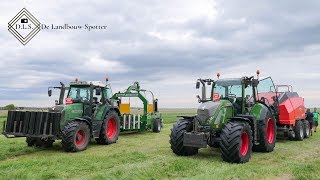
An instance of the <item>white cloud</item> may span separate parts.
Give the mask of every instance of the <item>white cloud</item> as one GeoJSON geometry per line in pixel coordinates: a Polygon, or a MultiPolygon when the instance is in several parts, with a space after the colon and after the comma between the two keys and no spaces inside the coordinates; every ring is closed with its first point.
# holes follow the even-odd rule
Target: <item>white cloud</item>
{"type": "Polygon", "coordinates": [[[80,64],[81,69],[88,71],[105,73],[109,72],[110,73],[119,73],[128,72],[130,69],[125,65],[118,61],[104,59],[100,57],[102,56],[96,55],[91,56],[93,57],[88,57],[88,60],[83,63],[85,64],[81,65],[80,64]]]}

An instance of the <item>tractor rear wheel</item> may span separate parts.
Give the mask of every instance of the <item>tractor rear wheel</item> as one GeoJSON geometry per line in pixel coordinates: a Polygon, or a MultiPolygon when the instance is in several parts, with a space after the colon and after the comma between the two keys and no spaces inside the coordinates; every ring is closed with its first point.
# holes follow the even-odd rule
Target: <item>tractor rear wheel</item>
{"type": "Polygon", "coordinates": [[[311,135],[310,123],[306,120],[301,121],[303,122],[304,132],[304,138],[309,138],[311,135]]]}
{"type": "Polygon", "coordinates": [[[62,144],[66,152],[75,152],[82,151],[86,149],[90,141],[90,130],[88,125],[86,124],[88,123],[77,121],[72,121],[67,124],[62,131],[62,144]]]}
{"type": "Polygon", "coordinates": [[[302,121],[298,120],[297,122],[296,120],[296,124],[294,128],[295,136],[295,140],[302,141],[304,137],[304,130],[302,121]]]}
{"type": "Polygon", "coordinates": [[[161,131],[161,119],[157,118],[158,119],[154,119],[153,124],[153,132],[156,132],[157,133],[161,131]]]}
{"type": "Polygon", "coordinates": [[[172,151],[176,154],[180,156],[189,156],[194,155],[198,153],[198,148],[192,147],[188,147],[183,145],[183,137],[185,132],[191,132],[193,127],[193,123],[189,120],[185,119],[181,119],[174,124],[172,130],[171,128],[170,142],[172,151]]]}
{"type": "Polygon", "coordinates": [[[248,123],[244,122],[240,122],[234,121],[236,122],[229,122],[225,124],[222,130],[220,137],[221,138],[220,145],[223,160],[228,162],[235,163],[243,163],[248,162],[251,156],[252,150],[252,138],[253,140],[251,127],[248,123]]]}
{"type": "Polygon", "coordinates": [[[259,138],[259,145],[254,145],[253,147],[253,151],[266,152],[272,152],[274,149],[276,141],[276,131],[277,133],[276,126],[276,122],[274,118],[272,118],[271,114],[268,113],[267,118],[266,116],[265,120],[259,122],[258,126],[259,138]]]}
{"type": "Polygon", "coordinates": [[[110,111],[106,116],[101,129],[100,133],[99,138],[96,139],[97,143],[100,144],[108,145],[109,144],[116,143],[116,142],[118,139],[120,131],[120,119],[117,112],[114,111],[110,111]]]}

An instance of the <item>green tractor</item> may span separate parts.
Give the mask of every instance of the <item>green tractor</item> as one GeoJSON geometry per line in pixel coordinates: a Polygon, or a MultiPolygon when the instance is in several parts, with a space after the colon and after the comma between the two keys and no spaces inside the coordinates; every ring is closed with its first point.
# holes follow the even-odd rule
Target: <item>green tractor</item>
{"type": "Polygon", "coordinates": [[[4,126],[4,130],[3,134],[7,137],[26,137],[27,146],[50,147],[55,140],[61,139],[64,150],[68,152],[74,152],[81,151],[86,149],[91,139],[94,138],[98,144],[103,144],[108,145],[116,142],[120,132],[120,112],[118,106],[111,100],[112,92],[110,85],[101,82],[93,81],[78,81],[76,78],[76,81],[70,83],[70,87],[66,87],[62,82],[60,87],[48,87],[48,95],[52,96],[52,88],[56,89],[60,89],[60,94],[59,101],[56,101],[56,105],[47,111],[9,111],[7,120],[4,126]],[[63,105],[63,103],[65,92],[67,92],[67,96],[63,105]]]}
{"type": "Polygon", "coordinates": [[[232,163],[244,163],[249,161],[252,151],[269,152],[274,150],[276,139],[276,118],[278,114],[277,109],[277,104],[275,87],[271,78],[267,78],[262,80],[256,79],[253,77],[245,77],[234,79],[220,79],[216,80],[208,79],[198,79],[196,86],[198,90],[202,84],[202,97],[197,95],[200,105],[195,116],[181,116],[181,119],[176,122],[171,130],[170,141],[172,151],[179,156],[189,156],[197,154],[199,148],[206,148],[208,145],[216,148],[220,148],[223,160],[232,163]],[[271,103],[266,99],[266,94],[275,100],[271,103]],[[206,91],[210,88],[210,95],[207,96],[206,91]]]}

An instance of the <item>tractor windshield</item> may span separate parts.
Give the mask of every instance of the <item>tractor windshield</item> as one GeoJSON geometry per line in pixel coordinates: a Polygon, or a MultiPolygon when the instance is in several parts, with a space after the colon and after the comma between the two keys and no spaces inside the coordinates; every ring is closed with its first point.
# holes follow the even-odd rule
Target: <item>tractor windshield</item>
{"type": "Polygon", "coordinates": [[[223,80],[219,80],[215,83],[214,92],[215,94],[219,94],[221,100],[222,99],[234,100],[237,98],[242,97],[242,84],[240,79],[225,79],[223,80]]]}
{"type": "Polygon", "coordinates": [[[70,98],[72,98],[74,102],[78,102],[89,101],[90,99],[90,87],[88,86],[89,87],[83,86],[77,86],[79,87],[75,86],[77,87],[70,87],[70,89],[67,97],[70,98]]]}

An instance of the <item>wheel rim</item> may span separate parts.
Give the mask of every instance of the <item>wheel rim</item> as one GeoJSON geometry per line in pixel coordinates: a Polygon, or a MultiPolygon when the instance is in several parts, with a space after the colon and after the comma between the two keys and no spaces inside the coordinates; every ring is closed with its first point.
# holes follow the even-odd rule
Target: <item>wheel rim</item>
{"type": "Polygon", "coordinates": [[[273,143],[275,134],[274,127],[274,123],[272,119],[270,118],[269,117],[267,124],[267,137],[268,143],[271,143],[269,144],[273,143]]]}
{"type": "Polygon", "coordinates": [[[241,136],[241,139],[242,143],[240,148],[240,152],[242,156],[245,156],[247,154],[249,147],[249,137],[247,133],[248,132],[243,132],[241,136]]]}
{"type": "Polygon", "coordinates": [[[116,134],[117,130],[117,128],[116,121],[114,117],[111,117],[107,122],[106,136],[110,139],[114,138],[116,134]]]}
{"type": "Polygon", "coordinates": [[[79,147],[83,145],[84,145],[84,144],[86,140],[86,135],[84,131],[83,130],[79,130],[76,135],[76,145],[79,147]]]}

